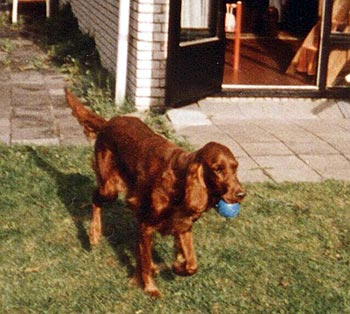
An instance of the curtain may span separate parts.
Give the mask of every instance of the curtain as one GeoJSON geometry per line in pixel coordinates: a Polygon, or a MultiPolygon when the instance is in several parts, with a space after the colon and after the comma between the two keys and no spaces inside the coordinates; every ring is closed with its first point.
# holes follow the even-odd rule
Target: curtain
{"type": "Polygon", "coordinates": [[[181,28],[197,28],[201,29],[209,27],[209,12],[210,0],[182,0],[181,13],[181,28]]]}

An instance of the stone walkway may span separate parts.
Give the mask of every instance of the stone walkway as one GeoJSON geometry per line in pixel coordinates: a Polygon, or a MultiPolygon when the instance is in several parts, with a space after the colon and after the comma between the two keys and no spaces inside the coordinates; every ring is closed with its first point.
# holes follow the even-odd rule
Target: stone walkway
{"type": "MultiPolygon", "coordinates": [[[[185,136],[197,149],[209,141],[216,141],[225,144],[233,151],[240,163],[239,176],[243,182],[262,182],[266,181],[281,182],[319,182],[327,179],[350,180],[350,100],[273,98],[207,98],[194,104],[180,108],[168,110],[167,117],[179,136],[185,136]]],[[[19,144],[38,145],[88,145],[81,128],[67,106],[63,89],[67,78],[51,69],[38,70],[24,59],[29,55],[41,60],[45,58],[39,48],[29,40],[18,39],[14,45],[15,49],[11,53],[12,60],[23,60],[14,67],[0,66],[0,142],[9,145],[19,144]]],[[[8,53],[0,52],[0,60],[5,65],[8,53]]]]}
{"type": "Polygon", "coordinates": [[[240,163],[239,175],[243,182],[259,182],[268,181],[281,182],[285,181],[296,182],[319,182],[327,179],[350,180],[350,100],[318,99],[268,98],[209,98],[187,107],[169,110],[167,114],[178,134],[184,136],[196,147],[200,147],[209,141],[217,141],[226,145],[233,151],[240,163]]]}
{"type": "Polygon", "coordinates": [[[33,71],[27,71],[15,73],[1,73],[0,92],[2,96],[0,102],[0,109],[2,113],[0,120],[0,141],[8,145],[17,144],[52,145],[88,144],[79,125],[71,115],[71,111],[67,106],[65,99],[64,90],[65,80],[64,76],[57,74],[43,74],[33,71]]]}
{"type": "Polygon", "coordinates": [[[66,84],[66,77],[52,69],[45,68],[41,69],[36,68],[33,64],[35,62],[44,64],[46,56],[33,42],[25,39],[18,38],[11,41],[11,51],[0,53],[0,63],[5,64],[8,57],[11,62],[8,66],[2,66],[0,69],[0,108],[1,112],[0,123],[0,142],[9,145],[17,144],[44,145],[69,145],[86,144],[88,143],[79,125],[71,115],[71,111],[67,106],[64,93],[64,87],[66,84]],[[30,55],[31,60],[28,59],[30,55]]]}

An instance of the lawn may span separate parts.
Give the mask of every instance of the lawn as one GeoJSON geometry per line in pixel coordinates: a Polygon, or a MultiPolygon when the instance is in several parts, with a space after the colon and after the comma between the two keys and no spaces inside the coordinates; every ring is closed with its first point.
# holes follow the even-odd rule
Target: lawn
{"type": "MultiPolygon", "coordinates": [[[[90,168],[91,148],[53,148],[12,147],[0,146],[0,313],[12,313],[136,313],[140,314],[173,313],[350,313],[350,183],[331,181],[318,184],[252,184],[246,185],[249,194],[237,218],[230,220],[219,216],[214,209],[209,210],[194,226],[195,244],[200,267],[199,272],[193,277],[179,278],[166,268],[157,276],[157,283],[163,294],[162,298],[156,300],[144,295],[141,289],[129,285],[135,263],[134,257],[136,224],[122,200],[106,209],[104,217],[104,237],[100,246],[92,249],[89,244],[87,233],[90,214],[90,199],[94,184],[94,177],[90,168]]],[[[154,254],[156,260],[168,266],[172,263],[172,239],[156,236],[154,254]]]]}

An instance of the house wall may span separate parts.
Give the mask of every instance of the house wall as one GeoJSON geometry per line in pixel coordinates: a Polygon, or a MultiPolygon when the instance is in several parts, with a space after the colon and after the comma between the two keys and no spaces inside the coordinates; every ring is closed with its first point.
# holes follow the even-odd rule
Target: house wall
{"type": "Polygon", "coordinates": [[[132,1],[130,28],[129,70],[128,74],[127,94],[133,97],[132,99],[138,108],[146,109],[151,106],[164,106],[167,50],[168,26],[168,18],[169,0],[139,0],[137,1],[132,1]]]}
{"type": "MultiPolygon", "coordinates": [[[[131,0],[130,13],[128,63],[126,91],[127,96],[136,106],[140,110],[146,110],[153,106],[160,106],[164,105],[167,49],[169,0],[131,0]]],[[[94,38],[101,57],[101,62],[112,74],[116,75],[116,61],[118,45],[118,30],[119,0],[60,0],[60,4],[70,3],[74,14],[78,20],[80,29],[94,38]]],[[[116,77],[116,80],[125,78],[120,78],[116,77]]]]}

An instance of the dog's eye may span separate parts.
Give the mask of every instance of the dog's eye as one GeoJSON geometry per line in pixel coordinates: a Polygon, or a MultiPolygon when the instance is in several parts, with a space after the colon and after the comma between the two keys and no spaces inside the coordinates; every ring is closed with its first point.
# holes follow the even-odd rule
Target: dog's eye
{"type": "Polygon", "coordinates": [[[223,166],[219,165],[214,167],[213,166],[213,171],[217,174],[221,174],[223,172],[224,168],[223,166]]]}

